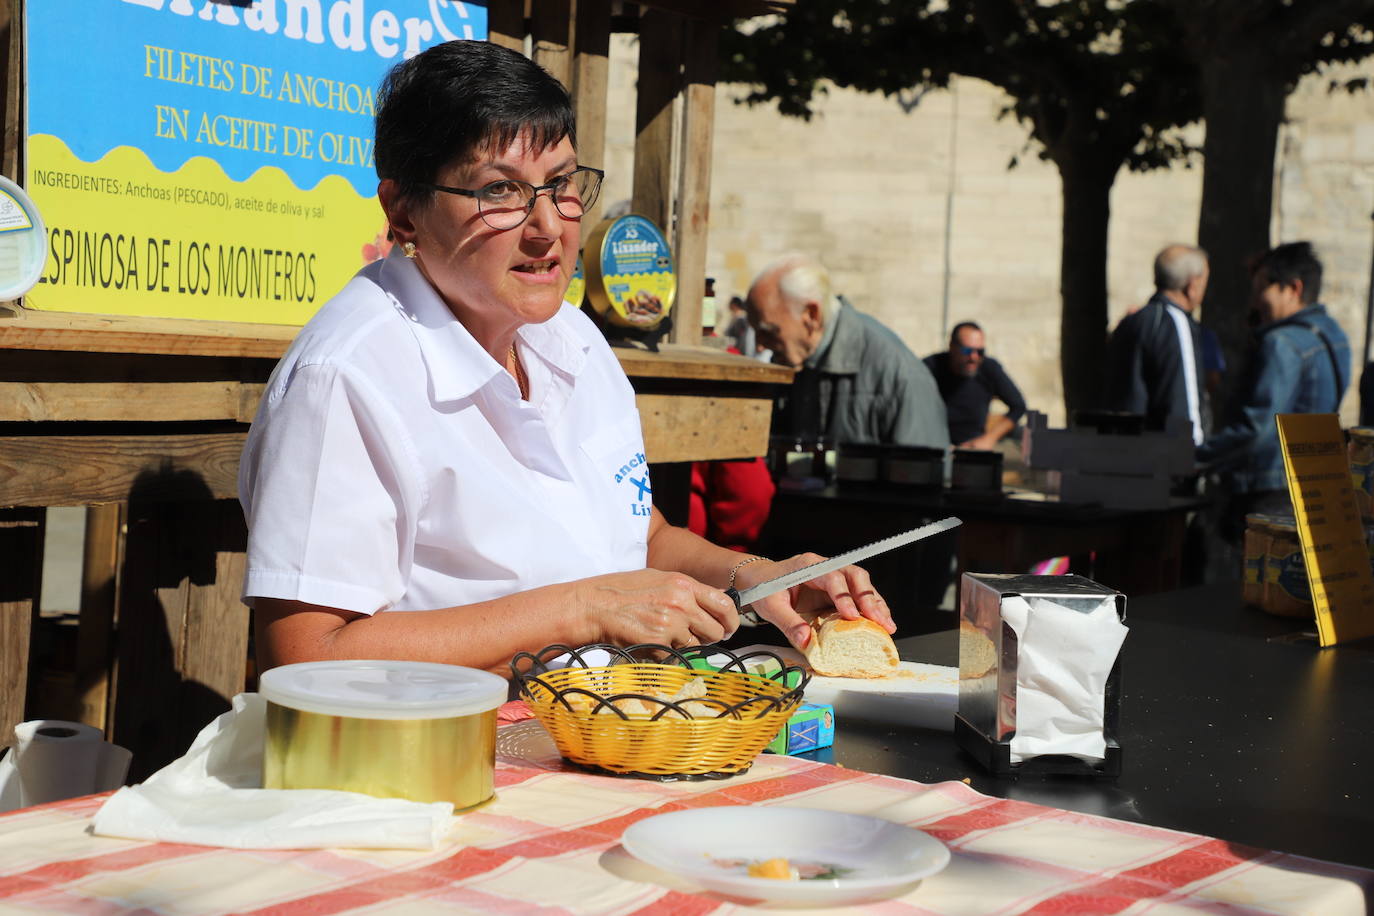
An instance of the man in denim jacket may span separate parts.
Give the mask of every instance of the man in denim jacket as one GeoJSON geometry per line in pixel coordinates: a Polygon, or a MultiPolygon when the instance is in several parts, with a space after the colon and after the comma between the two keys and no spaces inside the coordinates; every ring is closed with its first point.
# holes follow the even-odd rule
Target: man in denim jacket
{"type": "Polygon", "coordinates": [[[1286,413],[1336,413],[1350,377],[1350,350],[1346,335],[1318,302],[1323,268],[1308,241],[1279,245],[1261,256],[1252,268],[1252,309],[1261,323],[1246,376],[1236,393],[1236,401],[1226,424],[1196,450],[1199,462],[1214,463],[1229,483],[1230,504],[1222,521],[1224,537],[1234,541],[1243,533],[1245,513],[1291,511],[1275,415],[1286,413]]]}

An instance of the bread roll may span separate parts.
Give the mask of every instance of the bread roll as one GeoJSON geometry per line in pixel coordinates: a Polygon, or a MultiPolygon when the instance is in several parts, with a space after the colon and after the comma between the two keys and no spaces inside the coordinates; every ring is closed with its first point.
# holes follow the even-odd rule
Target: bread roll
{"type": "Polygon", "coordinates": [[[825,676],[874,678],[890,676],[898,672],[899,656],[891,638],[881,626],[865,618],[850,620],[843,619],[836,612],[819,616],[812,621],[812,637],[805,650],[808,663],[816,673],[825,676]]]}
{"type": "Polygon", "coordinates": [[[965,680],[981,678],[997,667],[998,660],[996,646],[983,631],[966,620],[961,620],[959,630],[959,657],[960,679],[965,680]]]}

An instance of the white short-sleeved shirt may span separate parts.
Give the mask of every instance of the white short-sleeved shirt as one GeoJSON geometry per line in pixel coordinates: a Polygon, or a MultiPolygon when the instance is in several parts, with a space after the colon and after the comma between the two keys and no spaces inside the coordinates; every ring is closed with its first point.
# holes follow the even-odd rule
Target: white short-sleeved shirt
{"type": "Polygon", "coordinates": [[[459,323],[411,261],[395,255],[365,268],[303,328],[269,381],[240,462],[239,491],[249,530],[244,598],[276,597],[365,613],[458,606],[559,582],[645,567],[651,496],[641,431],[632,388],[603,337],[587,318],[567,303],[551,320],[519,329],[517,346],[529,379],[531,401],[521,401],[516,383],[459,323]]]}

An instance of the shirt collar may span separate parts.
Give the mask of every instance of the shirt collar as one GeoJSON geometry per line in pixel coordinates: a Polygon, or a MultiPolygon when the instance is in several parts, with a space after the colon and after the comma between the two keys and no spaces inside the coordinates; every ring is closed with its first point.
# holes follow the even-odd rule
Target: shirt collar
{"type": "Polygon", "coordinates": [[[1152,297],[1151,301],[1159,303],[1166,311],[1171,308],[1183,314],[1185,317],[1192,318],[1192,313],[1170,298],[1163,291],[1156,291],[1152,297]]]}
{"type": "Polygon", "coordinates": [[[822,338],[816,350],[804,363],[805,367],[836,374],[849,374],[859,372],[862,356],[862,342],[859,327],[848,316],[852,308],[843,296],[836,296],[836,305],[824,330],[822,338]]]}
{"type": "MultiPolygon", "coordinates": [[[[484,386],[507,374],[456,318],[413,261],[404,257],[396,245],[387,256],[378,275],[378,282],[397,310],[409,323],[426,364],[437,402],[467,398],[484,386]]],[[[525,350],[532,352],[569,383],[577,377],[585,366],[590,345],[581,339],[556,315],[545,323],[524,325],[516,332],[525,350]]]]}

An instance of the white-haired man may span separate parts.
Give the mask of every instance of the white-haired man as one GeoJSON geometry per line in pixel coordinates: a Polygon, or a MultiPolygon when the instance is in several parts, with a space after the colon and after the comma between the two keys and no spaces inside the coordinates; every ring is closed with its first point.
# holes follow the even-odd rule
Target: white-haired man
{"type": "Polygon", "coordinates": [[[944,402],[927,367],[892,331],[832,293],[829,274],[817,260],[803,255],[789,255],[770,264],[755,279],[748,294],[747,309],[759,343],[773,351],[773,361],[801,370],[781,400],[773,432],[810,438],[827,437],[838,443],[945,447],[950,443],[944,402]]]}
{"type": "Polygon", "coordinates": [[[1204,371],[1202,329],[1193,315],[1205,296],[1209,273],[1207,254],[1195,246],[1176,244],[1164,248],[1155,258],[1154,271],[1156,292],[1145,306],[1122,319],[1112,337],[1108,353],[1108,408],[1145,415],[1150,422],[1162,425],[1168,417],[1180,416],[1189,420],[1195,446],[1205,440],[1209,415],[1204,371]]]}

